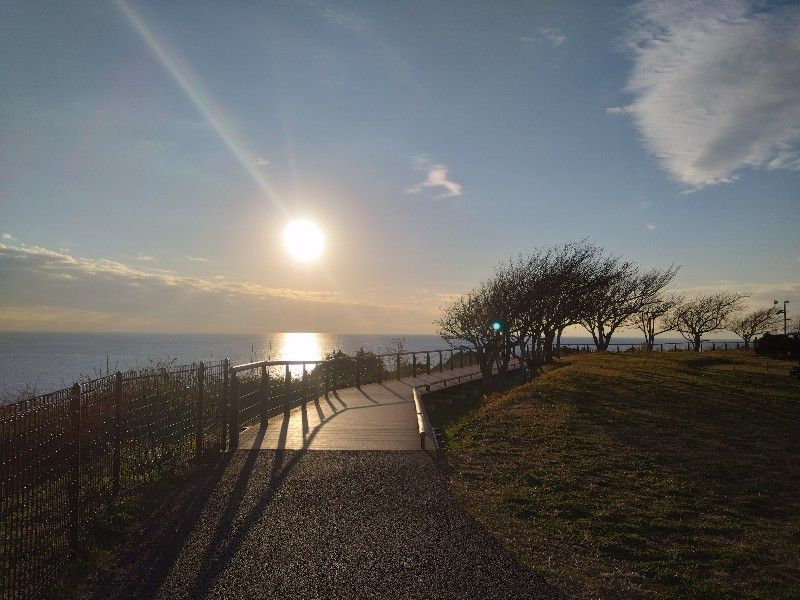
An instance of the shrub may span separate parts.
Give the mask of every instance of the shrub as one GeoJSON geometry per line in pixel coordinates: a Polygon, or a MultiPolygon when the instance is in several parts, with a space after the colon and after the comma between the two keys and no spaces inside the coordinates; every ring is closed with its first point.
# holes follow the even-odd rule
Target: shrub
{"type": "Polygon", "coordinates": [[[753,345],[756,354],[779,357],[800,358],[800,341],[797,337],[780,334],[773,334],[765,333],[762,337],[754,341],[753,345]]]}

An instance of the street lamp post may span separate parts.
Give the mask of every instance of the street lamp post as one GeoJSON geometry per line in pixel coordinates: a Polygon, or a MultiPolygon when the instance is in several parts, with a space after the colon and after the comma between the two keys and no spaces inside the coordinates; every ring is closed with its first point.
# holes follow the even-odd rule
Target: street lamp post
{"type": "MultiPolygon", "coordinates": [[[[783,323],[784,335],[787,335],[787,310],[786,305],[790,302],[787,300],[783,300],[783,310],[778,310],[776,314],[783,314],[783,323]]],[[[774,306],[778,304],[778,300],[773,301],[774,306]]]]}

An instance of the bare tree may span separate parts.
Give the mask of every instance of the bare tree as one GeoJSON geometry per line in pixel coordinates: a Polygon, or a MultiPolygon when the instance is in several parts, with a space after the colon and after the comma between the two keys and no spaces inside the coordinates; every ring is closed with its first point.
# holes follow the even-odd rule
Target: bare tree
{"type": "Polygon", "coordinates": [[[751,340],[760,333],[767,332],[778,323],[777,314],[774,307],[766,307],[768,308],[757,309],[732,319],[727,328],[743,339],[745,348],[749,348],[751,340]]]}
{"type": "Polygon", "coordinates": [[[597,290],[608,284],[609,278],[604,249],[582,240],[576,243],[569,243],[555,247],[539,255],[537,263],[531,270],[539,273],[540,283],[529,292],[531,296],[529,318],[537,324],[536,328],[540,333],[540,339],[535,340],[541,347],[544,362],[552,362],[554,341],[566,327],[580,323],[587,313],[591,301],[597,290]]]}
{"type": "Polygon", "coordinates": [[[443,339],[468,341],[475,348],[484,376],[489,376],[495,363],[500,373],[506,372],[515,347],[529,347],[533,349],[531,363],[540,358],[549,363],[553,357],[553,345],[567,326],[582,324],[591,331],[598,349],[605,350],[614,332],[634,314],[659,300],[661,291],[668,285],[678,270],[674,267],[641,272],[634,264],[611,255],[601,248],[584,240],[547,248],[541,248],[499,264],[490,277],[480,283],[478,287],[445,308],[442,317],[436,322],[443,339]],[[496,331],[491,326],[496,322],[501,323],[496,331]]]}
{"type": "Polygon", "coordinates": [[[476,289],[462,296],[444,308],[442,316],[435,322],[438,328],[438,332],[447,342],[460,341],[466,341],[473,346],[484,378],[491,376],[493,364],[497,358],[500,344],[498,333],[492,329],[492,324],[496,317],[496,309],[489,286],[482,285],[476,289]]]}
{"type": "Polygon", "coordinates": [[[670,330],[670,324],[667,317],[674,308],[683,301],[683,296],[676,293],[658,295],[654,300],[641,307],[639,311],[631,317],[630,324],[638,329],[644,334],[646,348],[652,351],[654,345],[655,337],[670,330]]]}
{"type": "Polygon", "coordinates": [[[742,308],[742,302],[750,294],[737,292],[716,292],[696,296],[677,305],[670,314],[668,318],[669,329],[677,331],[687,340],[692,342],[696,351],[701,349],[702,336],[713,331],[724,329],[729,326],[731,318],[742,308]]]}
{"type": "Polygon", "coordinates": [[[591,333],[597,349],[601,351],[607,350],[612,336],[617,329],[630,321],[633,316],[658,301],[659,295],[672,280],[677,272],[677,267],[673,266],[662,269],[655,268],[642,273],[634,263],[615,257],[607,257],[602,264],[603,270],[607,275],[607,284],[598,287],[591,299],[586,313],[580,323],[591,333]]]}

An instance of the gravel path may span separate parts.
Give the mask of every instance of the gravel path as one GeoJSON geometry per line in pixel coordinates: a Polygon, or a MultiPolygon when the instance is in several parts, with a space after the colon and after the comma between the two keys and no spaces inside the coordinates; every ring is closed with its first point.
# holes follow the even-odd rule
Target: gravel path
{"type": "Polygon", "coordinates": [[[187,504],[149,526],[127,570],[97,593],[102,598],[156,597],[164,599],[198,597],[225,598],[548,598],[560,595],[513,557],[458,505],[434,460],[422,451],[261,451],[238,451],[188,495],[187,504]]]}

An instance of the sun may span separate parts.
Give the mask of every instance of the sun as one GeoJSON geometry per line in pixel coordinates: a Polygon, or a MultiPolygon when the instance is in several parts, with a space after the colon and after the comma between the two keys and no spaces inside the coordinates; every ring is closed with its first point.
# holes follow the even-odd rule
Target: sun
{"type": "Polygon", "coordinates": [[[309,262],[317,259],[322,255],[325,245],[325,238],[320,228],[314,222],[304,219],[299,219],[288,224],[284,230],[283,237],[284,246],[287,252],[299,262],[309,262]]]}

